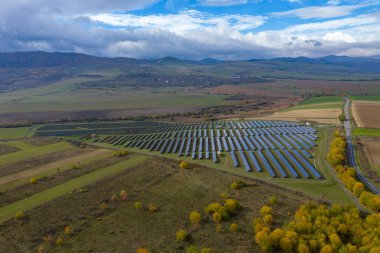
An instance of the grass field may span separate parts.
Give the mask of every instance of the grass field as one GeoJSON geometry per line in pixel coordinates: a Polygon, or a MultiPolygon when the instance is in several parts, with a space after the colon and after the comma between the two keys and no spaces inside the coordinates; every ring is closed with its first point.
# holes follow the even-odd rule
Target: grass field
{"type": "Polygon", "coordinates": [[[123,171],[116,176],[104,179],[86,187],[84,191],[78,191],[72,194],[67,194],[27,213],[28,217],[21,225],[14,219],[4,222],[0,228],[0,252],[4,249],[22,252],[35,251],[43,247],[46,252],[108,252],[112,247],[112,252],[135,253],[137,248],[146,247],[155,252],[184,252],[186,247],[192,244],[202,247],[210,247],[216,252],[261,252],[253,242],[252,233],[252,219],[259,216],[260,207],[266,203],[271,196],[277,196],[278,204],[273,207],[274,219],[274,224],[280,224],[287,221],[291,218],[287,213],[293,213],[299,204],[308,200],[309,198],[297,193],[262,182],[249,179],[242,179],[248,184],[239,190],[231,191],[228,186],[238,177],[196,165],[190,170],[179,170],[176,162],[160,159],[154,161],[150,160],[123,171]],[[222,201],[220,195],[224,191],[229,197],[237,199],[243,208],[229,221],[221,222],[223,232],[218,234],[215,230],[215,225],[208,216],[203,214],[203,208],[210,203],[222,201]],[[190,240],[185,242],[175,242],[175,232],[182,228],[192,233],[190,240]],[[193,227],[188,220],[189,213],[195,210],[199,211],[203,217],[201,224],[193,227]],[[108,201],[113,194],[117,195],[123,188],[128,192],[127,200],[108,201]],[[229,231],[230,222],[236,222],[240,229],[234,233],[229,231]],[[147,207],[151,203],[156,203],[160,208],[155,212],[149,212],[147,207]],[[65,226],[71,226],[72,232],[71,236],[64,235],[63,230],[65,226]],[[132,204],[136,201],[140,201],[143,206],[143,210],[136,210],[132,204]],[[58,247],[54,242],[57,237],[62,237],[65,242],[58,247]],[[34,240],[38,238],[52,238],[52,240],[34,240]]]}
{"type": "Polygon", "coordinates": [[[376,137],[380,137],[380,129],[363,128],[354,128],[353,133],[354,136],[367,136],[376,137]]]}
{"type": "Polygon", "coordinates": [[[349,98],[355,101],[357,100],[360,101],[376,101],[380,102],[380,96],[350,96],[349,98]]]}
{"type": "Polygon", "coordinates": [[[27,211],[32,209],[70,192],[74,190],[85,186],[86,185],[93,183],[106,177],[117,173],[129,167],[134,166],[144,161],[146,157],[141,156],[139,157],[135,157],[115,165],[98,170],[94,172],[78,178],[40,193],[34,195],[30,197],[11,204],[4,207],[0,208],[0,221],[3,221],[14,216],[16,212],[21,211],[27,211]]]}
{"type": "Polygon", "coordinates": [[[0,128],[0,140],[19,139],[27,137],[28,133],[29,133],[30,129],[29,127],[18,127],[16,128],[0,128]]]}
{"type": "Polygon", "coordinates": [[[335,96],[323,96],[319,97],[314,97],[300,102],[299,105],[311,105],[327,103],[343,103],[343,101],[341,97],[335,96]]]}

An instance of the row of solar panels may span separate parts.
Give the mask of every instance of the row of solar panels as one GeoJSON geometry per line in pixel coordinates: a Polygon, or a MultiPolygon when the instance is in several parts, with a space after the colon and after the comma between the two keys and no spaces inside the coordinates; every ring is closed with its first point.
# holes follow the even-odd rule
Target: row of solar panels
{"type": "Polygon", "coordinates": [[[82,123],[75,123],[55,124],[51,124],[42,126],[39,130],[42,131],[72,130],[85,129],[101,129],[132,128],[155,127],[174,127],[179,128],[184,130],[197,129],[207,129],[229,127],[229,128],[238,129],[238,128],[243,129],[264,128],[273,127],[290,127],[301,126],[297,123],[278,121],[226,121],[207,123],[191,123],[183,124],[167,122],[151,121],[122,121],[120,122],[116,122],[82,123]]]}

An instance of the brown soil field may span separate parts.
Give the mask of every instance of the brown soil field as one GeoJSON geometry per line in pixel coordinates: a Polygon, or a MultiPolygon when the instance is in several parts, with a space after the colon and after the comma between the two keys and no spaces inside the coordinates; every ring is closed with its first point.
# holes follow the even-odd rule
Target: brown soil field
{"type": "Polygon", "coordinates": [[[93,149],[85,148],[69,148],[69,149],[48,154],[31,158],[20,160],[14,163],[4,165],[0,167],[0,177],[2,177],[23,171],[27,170],[54,162],[59,160],[66,159],[79,155],[94,151],[93,149]]]}
{"type": "Polygon", "coordinates": [[[376,128],[380,128],[380,102],[360,101],[354,101],[352,104],[352,113],[356,123],[358,127],[376,128]]]}
{"type": "Polygon", "coordinates": [[[37,167],[36,167],[2,177],[0,177],[0,185],[8,183],[19,179],[31,177],[34,175],[42,173],[48,171],[52,169],[57,168],[64,166],[68,164],[76,163],[80,163],[82,160],[98,156],[110,152],[110,150],[99,149],[92,152],[87,153],[60,160],[47,164],[37,167]]]}
{"type": "Polygon", "coordinates": [[[263,117],[263,119],[278,120],[301,121],[310,121],[322,123],[327,124],[332,124],[337,125],[340,123],[338,118],[341,112],[341,109],[312,109],[287,111],[281,112],[277,112],[271,115],[263,117]]]}
{"type": "Polygon", "coordinates": [[[5,144],[0,144],[0,155],[3,155],[15,152],[20,151],[20,149],[15,147],[9,146],[5,144]]]}
{"type": "Polygon", "coordinates": [[[364,138],[360,141],[365,145],[366,149],[366,150],[371,162],[377,167],[378,174],[380,177],[380,138],[375,138],[367,139],[369,138],[364,139],[364,138]]]}
{"type": "Polygon", "coordinates": [[[290,220],[289,213],[293,213],[300,204],[309,200],[301,194],[255,180],[245,179],[247,185],[239,190],[229,191],[229,185],[236,177],[229,174],[197,166],[188,170],[179,170],[177,162],[155,158],[119,174],[57,199],[27,213],[27,218],[22,222],[12,219],[5,222],[0,226],[0,252],[112,252],[135,253],[138,247],[147,247],[153,252],[183,252],[191,244],[201,247],[210,247],[216,252],[231,252],[250,253],[261,252],[253,242],[252,227],[252,219],[259,216],[260,207],[273,195],[277,196],[278,204],[273,207],[274,221],[276,226],[290,220]],[[215,224],[203,212],[204,207],[210,203],[221,201],[220,192],[226,192],[230,197],[238,200],[243,208],[232,219],[221,223],[224,232],[218,234],[215,230],[215,224]],[[195,210],[201,211],[203,218],[200,226],[192,226],[188,220],[189,213],[195,210]],[[182,228],[187,230],[192,234],[187,242],[175,242],[175,232],[182,228]],[[128,191],[127,201],[110,201],[111,196],[124,189],[128,191]],[[229,232],[228,228],[231,222],[237,223],[240,228],[236,233],[229,232]],[[155,212],[148,212],[147,207],[150,203],[156,203],[160,208],[155,212]],[[141,201],[144,207],[141,211],[133,208],[134,201],[141,201]],[[72,230],[71,236],[63,233],[65,226],[70,226],[72,230]],[[63,244],[58,246],[54,243],[57,237],[63,237],[63,244]]]}

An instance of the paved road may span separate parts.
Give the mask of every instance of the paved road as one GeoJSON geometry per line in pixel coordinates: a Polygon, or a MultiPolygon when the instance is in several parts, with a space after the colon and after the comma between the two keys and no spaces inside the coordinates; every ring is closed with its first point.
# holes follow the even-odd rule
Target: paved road
{"type": "Polygon", "coordinates": [[[366,187],[371,191],[376,194],[380,195],[380,189],[367,178],[362,172],[357,163],[355,153],[355,149],[354,145],[352,141],[351,116],[350,118],[350,100],[346,97],[344,97],[345,101],[344,112],[346,120],[345,119],[344,125],[346,136],[348,154],[349,164],[356,170],[358,179],[365,184],[366,187]]]}

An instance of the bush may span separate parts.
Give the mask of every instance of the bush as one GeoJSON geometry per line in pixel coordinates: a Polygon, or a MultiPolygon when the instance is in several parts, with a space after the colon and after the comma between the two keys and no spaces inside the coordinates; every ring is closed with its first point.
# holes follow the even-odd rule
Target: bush
{"type": "Polygon", "coordinates": [[[136,252],[137,253],[149,253],[149,250],[145,248],[138,248],[136,252]]]}
{"type": "Polygon", "coordinates": [[[363,183],[359,182],[355,182],[355,184],[353,186],[352,190],[355,196],[358,197],[362,194],[361,193],[365,190],[364,184],[363,186],[363,183]]]}
{"type": "Polygon", "coordinates": [[[124,157],[128,155],[129,154],[128,151],[124,150],[122,151],[120,151],[115,154],[116,157],[124,157]]]}
{"type": "Polygon", "coordinates": [[[230,184],[230,189],[237,190],[235,189],[239,189],[246,185],[247,184],[243,181],[239,179],[235,180],[230,184]]]}
{"type": "Polygon", "coordinates": [[[190,213],[189,218],[191,223],[195,225],[200,223],[201,218],[201,214],[199,212],[195,211],[194,211],[190,213]]]}
{"type": "Polygon", "coordinates": [[[15,216],[16,219],[23,219],[25,216],[23,212],[20,211],[16,213],[15,216]]]}
{"type": "Polygon", "coordinates": [[[272,196],[268,201],[268,205],[271,205],[272,206],[277,204],[277,197],[276,196],[272,196]]]}
{"type": "Polygon", "coordinates": [[[280,239],[279,245],[281,249],[285,252],[292,252],[293,248],[293,246],[292,242],[289,238],[285,237],[284,237],[280,239]]]}
{"type": "Polygon", "coordinates": [[[138,210],[141,210],[142,208],[142,203],[138,201],[137,200],[134,204],[134,208],[138,210]]]}
{"type": "Polygon", "coordinates": [[[176,240],[179,241],[186,241],[184,240],[188,239],[189,235],[188,232],[183,229],[181,229],[177,231],[176,234],[176,240]]]}
{"type": "Polygon", "coordinates": [[[110,200],[111,202],[115,202],[117,199],[117,197],[115,193],[114,193],[111,198],[110,200]]]}
{"type": "Polygon", "coordinates": [[[183,161],[181,163],[180,161],[179,167],[182,169],[186,169],[190,168],[190,166],[187,162],[183,161]]]}
{"type": "Polygon", "coordinates": [[[30,183],[33,184],[37,184],[38,183],[38,179],[36,177],[32,177],[30,180],[30,183]]]}
{"type": "Polygon", "coordinates": [[[64,229],[64,233],[67,235],[71,234],[71,228],[68,226],[67,225],[64,229]]]}
{"type": "Polygon", "coordinates": [[[270,225],[273,221],[273,216],[270,214],[266,215],[263,217],[263,219],[264,223],[270,225]]]}
{"type": "Polygon", "coordinates": [[[237,230],[239,229],[237,224],[235,223],[231,223],[230,226],[230,230],[233,232],[239,231],[237,230]]]}
{"type": "Polygon", "coordinates": [[[213,221],[217,223],[219,223],[221,221],[222,217],[220,213],[216,212],[215,212],[212,217],[213,221]]]}
{"type": "Polygon", "coordinates": [[[121,199],[121,200],[125,201],[126,200],[128,195],[126,190],[121,190],[119,195],[121,199]]]}
{"type": "Polygon", "coordinates": [[[186,253],[199,253],[199,249],[195,246],[194,245],[190,245],[190,246],[186,248],[186,253]]]}
{"type": "Polygon", "coordinates": [[[260,215],[263,217],[269,214],[272,214],[272,208],[268,206],[263,206],[260,210],[260,215]]]}
{"type": "Polygon", "coordinates": [[[148,210],[151,212],[156,212],[158,210],[159,206],[157,204],[151,203],[150,205],[149,203],[148,210]]]}
{"type": "Polygon", "coordinates": [[[201,253],[212,253],[213,252],[211,248],[202,248],[201,251],[201,253]]]}
{"type": "Polygon", "coordinates": [[[58,237],[56,240],[56,245],[60,246],[60,245],[64,244],[62,243],[64,242],[62,237],[58,237]]]}

